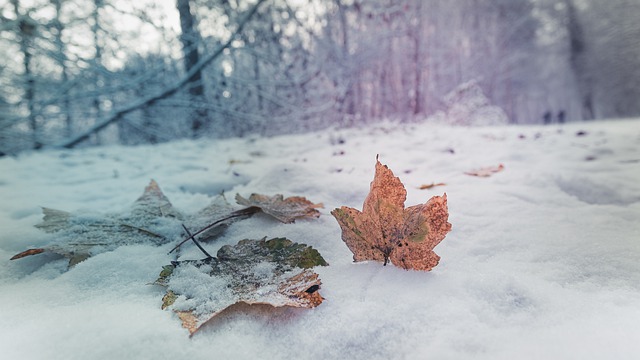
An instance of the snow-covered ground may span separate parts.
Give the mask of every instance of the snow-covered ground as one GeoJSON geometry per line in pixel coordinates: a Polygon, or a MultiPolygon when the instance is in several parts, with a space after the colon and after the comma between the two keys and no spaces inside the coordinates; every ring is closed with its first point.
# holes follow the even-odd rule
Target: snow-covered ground
{"type": "MultiPolygon", "coordinates": [[[[216,141],[183,141],[155,146],[111,147],[35,153],[0,160],[0,357],[4,359],[432,359],[639,359],[640,351],[640,120],[599,122],[540,127],[453,128],[433,125],[378,125],[361,129],[337,130],[302,135],[216,141]],[[233,224],[222,239],[206,246],[210,253],[244,238],[284,237],[316,247],[331,265],[314,269],[320,274],[325,302],[315,309],[238,309],[222,315],[190,338],[175,314],[160,309],[164,289],[149,284],[172,258],[167,252],[173,244],[160,247],[145,245],[125,246],[91,258],[66,271],[66,260],[45,253],[10,262],[9,257],[30,247],[46,245],[52,236],[33,227],[42,220],[41,206],[81,213],[85,211],[111,213],[127,209],[153,177],[176,208],[186,213],[198,211],[223,190],[231,202],[236,192],[246,197],[252,193],[300,195],[325,205],[320,219],[281,224],[261,215],[233,224]],[[422,203],[432,196],[447,192],[452,230],[435,251],[443,258],[432,272],[407,271],[377,263],[352,263],[352,255],[342,241],[339,226],[329,212],[342,204],[360,209],[373,177],[376,153],[402,180],[408,191],[407,205],[422,203]],[[504,163],[504,170],[486,179],[464,175],[466,171],[504,163]],[[447,185],[421,191],[418,186],[435,182],[447,185]]],[[[189,244],[182,257],[201,258],[196,248],[189,244]]]]}

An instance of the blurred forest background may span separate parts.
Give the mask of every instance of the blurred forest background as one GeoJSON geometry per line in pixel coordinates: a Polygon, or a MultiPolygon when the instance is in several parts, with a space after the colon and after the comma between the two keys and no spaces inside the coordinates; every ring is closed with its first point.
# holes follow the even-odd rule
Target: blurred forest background
{"type": "Polygon", "coordinates": [[[497,122],[525,124],[640,116],[640,0],[164,0],[0,0],[0,156],[30,149],[116,143],[129,144],[162,142],[178,138],[223,137],[301,132],[335,126],[355,126],[383,119],[414,121],[439,117],[454,123],[464,123],[471,107],[489,109],[485,117],[494,117],[497,122]]]}

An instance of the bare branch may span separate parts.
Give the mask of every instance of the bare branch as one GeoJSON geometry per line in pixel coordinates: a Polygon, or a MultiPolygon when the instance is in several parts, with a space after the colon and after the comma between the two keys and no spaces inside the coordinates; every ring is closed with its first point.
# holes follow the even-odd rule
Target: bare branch
{"type": "Polygon", "coordinates": [[[259,0],[239,23],[235,31],[225,43],[220,46],[217,50],[207,56],[202,58],[195,66],[190,69],[180,81],[158,93],[142,99],[119,109],[114,110],[111,114],[84,132],[78,135],[73,137],[58,145],[58,147],[68,148],[72,148],[88,138],[93,134],[122,119],[123,116],[129,113],[151,104],[159,100],[167,98],[173,95],[185,86],[193,76],[195,74],[221,55],[225,49],[229,47],[237,35],[242,32],[243,28],[266,0],[259,0]]]}

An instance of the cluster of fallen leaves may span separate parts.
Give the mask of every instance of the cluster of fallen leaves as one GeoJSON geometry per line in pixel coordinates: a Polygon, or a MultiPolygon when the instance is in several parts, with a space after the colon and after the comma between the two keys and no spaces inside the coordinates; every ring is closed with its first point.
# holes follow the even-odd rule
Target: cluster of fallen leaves
{"type": "MultiPolygon", "coordinates": [[[[124,245],[139,244],[164,245],[179,241],[169,253],[178,252],[185,243],[192,241],[205,256],[198,260],[176,260],[163,267],[155,284],[167,288],[162,300],[162,309],[173,309],[191,335],[210,319],[234,304],[266,304],[276,307],[282,306],[312,308],[322,303],[323,299],[319,292],[321,282],[313,267],[329,265],[319,252],[306,244],[299,244],[284,238],[253,240],[245,239],[232,246],[222,246],[214,258],[200,243],[213,241],[235,222],[262,213],[281,223],[291,223],[298,219],[319,218],[321,205],[298,196],[285,198],[281,195],[268,196],[252,193],[247,199],[237,194],[234,200],[244,208],[235,209],[222,197],[218,197],[208,206],[192,215],[185,215],[173,207],[156,182],[152,180],[138,199],[124,213],[88,215],[43,208],[44,220],[35,227],[53,235],[53,241],[46,246],[26,250],[13,256],[12,260],[47,252],[58,254],[68,258],[70,267],[95,255],[124,245]],[[193,234],[189,229],[197,229],[193,234]]],[[[405,208],[406,190],[399,178],[386,166],[376,160],[375,175],[361,211],[345,206],[331,211],[342,231],[342,239],[353,253],[354,261],[380,260],[385,265],[389,262],[401,268],[428,271],[437,265],[440,258],[433,250],[444,238],[450,230],[446,195],[432,197],[425,203],[405,208]]],[[[422,187],[424,189],[445,185],[433,183],[422,187]]]]}
{"type": "Polygon", "coordinates": [[[191,240],[202,250],[206,257],[199,260],[174,261],[163,268],[155,284],[167,287],[162,308],[171,308],[177,313],[184,326],[192,335],[204,323],[231,305],[240,303],[312,308],[320,304],[323,300],[318,291],[322,283],[311,267],[328,265],[318,251],[304,244],[298,244],[284,238],[240,241],[236,246],[223,246],[214,257],[210,256],[199,242],[211,242],[223,233],[231,224],[260,212],[282,223],[293,223],[296,219],[319,218],[322,204],[315,204],[303,197],[284,197],[279,194],[272,196],[251,193],[248,199],[236,194],[236,202],[245,207],[235,211],[222,197],[216,198],[211,204],[191,216],[176,210],[153,179],[141,195],[128,210],[121,213],[86,215],[47,208],[43,208],[44,219],[36,227],[54,236],[52,242],[42,247],[29,249],[12,256],[12,260],[48,252],[60,255],[69,260],[69,268],[99,253],[113,250],[120,246],[136,244],[167,245],[182,236],[183,238],[169,253],[179,250],[181,245],[191,240]],[[188,288],[208,287],[213,291],[209,293],[192,294],[188,288]],[[188,228],[199,230],[192,234],[188,228]]]}
{"type": "MultiPolygon", "coordinates": [[[[43,208],[44,220],[35,226],[43,231],[56,235],[51,243],[41,248],[29,249],[13,256],[11,260],[19,259],[28,256],[48,252],[61,255],[69,259],[70,267],[92,256],[124,245],[141,244],[163,245],[176,240],[168,235],[182,234],[184,228],[196,228],[201,229],[192,236],[200,235],[200,241],[210,241],[222,234],[227,227],[236,221],[250,217],[255,213],[262,212],[283,223],[293,223],[296,219],[320,217],[318,209],[323,204],[315,204],[302,197],[285,198],[279,194],[271,197],[252,193],[248,200],[238,195],[236,197],[239,204],[247,206],[243,209],[235,210],[221,197],[216,198],[211,204],[193,215],[187,216],[176,210],[155,181],[151,180],[141,196],[133,203],[129,210],[118,214],[100,214],[91,216],[47,208],[43,208]]],[[[191,239],[191,235],[178,245],[191,239]]]]}

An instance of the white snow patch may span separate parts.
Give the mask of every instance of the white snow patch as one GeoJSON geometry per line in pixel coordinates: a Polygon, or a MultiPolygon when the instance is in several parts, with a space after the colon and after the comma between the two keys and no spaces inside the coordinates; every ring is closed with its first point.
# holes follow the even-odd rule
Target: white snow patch
{"type": "Polygon", "coordinates": [[[184,311],[193,310],[195,315],[198,316],[214,313],[235,302],[235,297],[231,290],[228,286],[230,283],[228,276],[210,276],[211,266],[203,265],[197,267],[192,264],[183,264],[180,266],[176,267],[172,275],[169,289],[180,295],[176,300],[171,309],[177,311],[184,311]]]}
{"type": "MultiPolygon", "coordinates": [[[[541,126],[467,128],[425,124],[399,125],[390,123],[362,128],[268,138],[184,141],[154,146],[114,147],[29,153],[0,161],[0,260],[0,354],[7,359],[204,359],[217,358],[324,359],[329,358],[374,359],[434,358],[439,359],[638,359],[640,350],[640,230],[640,120],[541,126]],[[325,302],[315,309],[275,310],[271,313],[232,313],[224,321],[208,324],[191,339],[172,312],[160,310],[165,288],[149,285],[173,258],[166,252],[173,246],[132,245],[99,254],[67,271],[64,258],[42,254],[14,261],[7,260],[19,251],[48,244],[56,237],[33,228],[41,219],[40,205],[77,213],[118,213],[134,202],[152,177],[178,210],[194,214],[224,189],[230,202],[236,192],[246,197],[253,193],[300,195],[325,206],[319,219],[283,224],[261,215],[233,224],[219,241],[204,245],[212,255],[222,246],[245,238],[284,237],[316,247],[331,266],[313,269],[320,275],[325,302]],[[452,231],[435,250],[443,259],[431,273],[407,271],[373,262],[354,264],[330,210],[343,205],[361,208],[373,176],[376,153],[408,187],[407,206],[425,202],[429,197],[447,192],[452,231]],[[486,179],[464,175],[464,171],[503,164],[505,170],[486,179]],[[418,190],[420,184],[447,183],[428,190],[418,190]]],[[[225,297],[224,289],[199,286],[197,271],[181,289],[195,296],[225,297]]],[[[180,259],[203,257],[193,244],[186,243],[180,259]]],[[[269,270],[258,265],[253,271],[258,275],[269,270]]]]}

